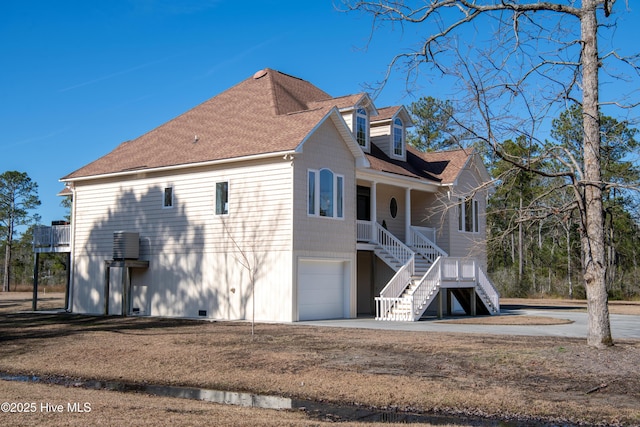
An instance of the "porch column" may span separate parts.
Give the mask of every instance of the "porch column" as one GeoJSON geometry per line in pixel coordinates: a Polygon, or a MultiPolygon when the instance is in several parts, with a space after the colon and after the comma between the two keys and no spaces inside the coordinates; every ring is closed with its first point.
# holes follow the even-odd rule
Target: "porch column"
{"type": "Polygon", "coordinates": [[[411,220],[411,192],[410,188],[406,188],[405,191],[405,243],[409,244],[413,243],[409,241],[410,236],[411,220]]]}
{"type": "Polygon", "coordinates": [[[370,216],[372,224],[372,237],[374,242],[377,242],[377,234],[375,225],[377,222],[377,186],[376,182],[371,182],[371,199],[370,216]]]}

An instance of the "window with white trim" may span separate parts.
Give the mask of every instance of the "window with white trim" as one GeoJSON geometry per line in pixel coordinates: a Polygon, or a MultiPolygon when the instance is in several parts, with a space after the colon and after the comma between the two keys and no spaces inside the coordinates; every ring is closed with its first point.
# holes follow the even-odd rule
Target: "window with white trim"
{"type": "Polygon", "coordinates": [[[356,139],[359,145],[364,148],[369,148],[369,123],[368,114],[365,109],[360,107],[356,109],[355,116],[355,133],[356,139]]]}
{"type": "Polygon", "coordinates": [[[215,211],[216,215],[224,215],[228,214],[228,181],[222,182],[216,182],[215,207],[215,211]]]}
{"type": "Polygon", "coordinates": [[[460,232],[471,232],[478,233],[478,217],[479,205],[478,201],[472,198],[466,199],[458,198],[458,228],[460,232]]]}
{"type": "Polygon", "coordinates": [[[173,206],[173,188],[171,187],[165,187],[163,193],[163,208],[172,208],[173,206]]]}
{"type": "Polygon", "coordinates": [[[396,118],[393,123],[393,133],[392,131],[393,139],[393,154],[396,156],[404,156],[404,129],[402,119],[396,118]]]}
{"type": "Polygon", "coordinates": [[[335,173],[329,169],[313,170],[308,170],[308,215],[313,216],[319,216],[333,218],[344,218],[344,177],[335,173]]]}

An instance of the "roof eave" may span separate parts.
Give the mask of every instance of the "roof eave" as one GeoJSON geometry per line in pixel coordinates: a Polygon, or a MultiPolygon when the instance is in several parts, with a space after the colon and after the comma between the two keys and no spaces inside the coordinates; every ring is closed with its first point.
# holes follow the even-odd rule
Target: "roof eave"
{"type": "Polygon", "coordinates": [[[376,182],[381,182],[403,187],[407,187],[411,189],[421,190],[423,191],[430,190],[434,193],[439,188],[444,186],[443,183],[428,181],[424,179],[411,177],[394,173],[376,170],[364,167],[362,168],[357,168],[356,177],[360,179],[369,179],[376,182]]]}
{"type": "Polygon", "coordinates": [[[108,173],[74,177],[64,177],[59,179],[60,182],[68,183],[75,182],[118,177],[123,177],[133,175],[171,171],[199,167],[203,167],[223,164],[236,163],[246,161],[265,159],[279,157],[285,158],[286,156],[295,154],[296,150],[285,150],[282,151],[258,154],[253,155],[236,157],[232,158],[177,165],[145,168],[108,173]]]}

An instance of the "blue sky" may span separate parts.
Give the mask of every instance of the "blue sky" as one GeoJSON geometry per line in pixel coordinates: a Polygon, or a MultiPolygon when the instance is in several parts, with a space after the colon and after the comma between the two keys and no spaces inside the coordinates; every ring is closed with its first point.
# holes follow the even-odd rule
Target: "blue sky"
{"type": "MultiPolygon", "coordinates": [[[[38,211],[44,224],[64,216],[57,194],[63,187],[59,178],[107,153],[123,141],[135,138],[249,77],[257,70],[268,67],[303,78],[334,96],[362,92],[363,84],[375,82],[383,76],[387,62],[398,49],[411,46],[416,39],[413,29],[377,32],[367,48],[371,24],[369,17],[337,12],[331,0],[313,1],[158,0],[56,1],[5,0],[0,3],[0,148],[0,172],[15,170],[26,172],[38,185],[42,205],[38,211]]],[[[376,101],[377,106],[409,104],[419,96],[429,95],[446,99],[443,85],[428,85],[424,92],[406,96],[402,75],[398,72],[376,101]]],[[[624,15],[617,39],[638,42],[640,13],[634,12],[624,15]]]]}

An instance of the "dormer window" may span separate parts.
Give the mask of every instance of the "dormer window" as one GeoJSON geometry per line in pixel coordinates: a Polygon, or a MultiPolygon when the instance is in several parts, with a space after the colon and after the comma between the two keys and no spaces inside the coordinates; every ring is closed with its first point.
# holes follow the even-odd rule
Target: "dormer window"
{"type": "Polygon", "coordinates": [[[404,155],[404,128],[402,120],[397,117],[393,122],[393,130],[392,134],[393,142],[393,155],[401,157],[404,155]]]}
{"type": "Polygon", "coordinates": [[[356,111],[356,120],[355,133],[356,139],[359,145],[364,148],[368,148],[369,144],[369,124],[368,115],[367,111],[363,108],[358,108],[356,111]]]}

